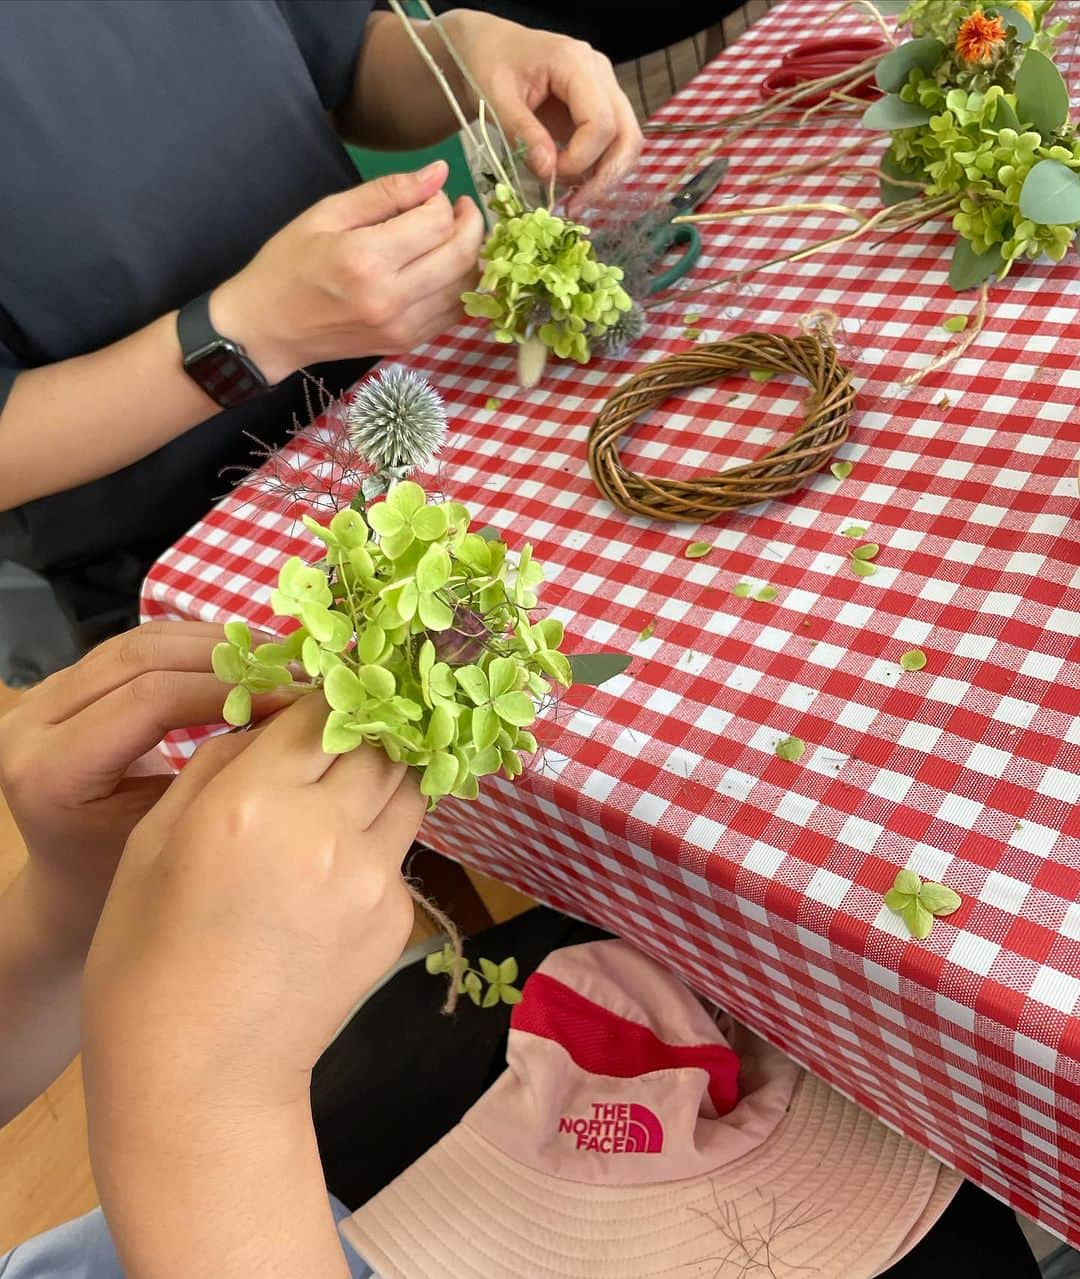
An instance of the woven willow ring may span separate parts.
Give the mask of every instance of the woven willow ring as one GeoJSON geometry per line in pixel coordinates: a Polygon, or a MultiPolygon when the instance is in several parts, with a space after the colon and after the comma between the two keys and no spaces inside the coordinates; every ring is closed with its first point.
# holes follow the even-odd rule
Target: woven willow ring
{"type": "Polygon", "coordinates": [[[826,336],[815,334],[793,337],[754,332],[720,342],[700,345],[661,360],[633,376],[610,396],[589,432],[588,463],[598,490],[621,511],[671,522],[705,523],[723,511],[742,508],[793,492],[829,462],[837,446],[846,439],[855,398],[851,372],[838,363],[836,350],[826,336]],[[674,392],[707,384],[743,368],[790,372],[807,379],[812,391],[803,405],[803,422],[783,444],[752,463],[688,480],[666,480],[639,475],[627,469],[619,458],[619,444],[643,413],[666,400],[674,392]]]}

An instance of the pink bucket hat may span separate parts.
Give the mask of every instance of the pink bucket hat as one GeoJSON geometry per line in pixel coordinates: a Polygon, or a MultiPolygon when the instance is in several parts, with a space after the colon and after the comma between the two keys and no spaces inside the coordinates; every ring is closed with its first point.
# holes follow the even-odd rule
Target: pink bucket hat
{"type": "Polygon", "coordinates": [[[715,1021],[679,979],[624,942],[607,941],[555,951],[528,981],[511,1020],[507,1070],[449,1134],[382,1192],[342,1223],[342,1233],[383,1279],[735,1279],[872,1279],[909,1251],[938,1219],[962,1179],[735,1023],[715,1021]]]}

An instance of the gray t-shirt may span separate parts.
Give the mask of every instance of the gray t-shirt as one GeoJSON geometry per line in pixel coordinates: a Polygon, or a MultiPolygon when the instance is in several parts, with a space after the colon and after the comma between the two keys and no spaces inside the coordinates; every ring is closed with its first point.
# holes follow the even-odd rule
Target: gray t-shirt
{"type": "MultiPolygon", "coordinates": [[[[317,200],[359,180],[327,114],[348,98],[371,0],[0,0],[0,410],[19,370],[99,349],[210,289],[241,268],[270,236],[317,200]]],[[[0,516],[0,554],[49,570],[75,544],[83,557],[141,543],[156,549],[181,532],[227,485],[217,474],[246,431],[277,440],[304,402],[295,380],[260,401],[214,418],[117,476],[21,508],[15,521],[0,516]]],[[[71,422],[72,447],[77,447],[81,423],[71,422]]]]}

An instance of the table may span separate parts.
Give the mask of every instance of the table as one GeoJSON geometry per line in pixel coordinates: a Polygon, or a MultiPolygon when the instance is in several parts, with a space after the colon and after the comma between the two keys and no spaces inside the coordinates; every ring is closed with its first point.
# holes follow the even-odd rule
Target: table
{"type": "MultiPolygon", "coordinates": [[[[634,360],[553,369],[535,392],[515,390],[511,357],[467,324],[412,359],[446,397],[454,431],[439,468],[440,485],[517,545],[528,539],[550,571],[542,601],[567,624],[570,650],[630,650],[630,669],[603,688],[568,693],[546,729],[546,749],[517,786],[489,783],[476,804],[444,803],[424,827],[427,843],[545,901],[613,928],[663,960],[821,1077],[1056,1233],[1080,1244],[1080,615],[1076,464],[1080,443],[1080,270],[1075,253],[1061,266],[1029,265],[993,291],[985,330],[962,359],[909,390],[898,380],[954,340],[941,319],[974,307],[945,284],[951,231],[942,226],[876,249],[850,246],[656,312],[634,360]],[[854,465],[842,483],[826,471],[799,493],[703,528],[661,526],[618,515],[596,494],[586,470],[585,432],[607,393],[636,367],[687,344],[688,315],[708,338],[760,327],[793,333],[812,306],[837,313],[837,345],[858,376],[859,406],[850,441],[836,454],[854,465]],[[964,905],[919,943],[881,900],[901,866],[955,887],[964,905]],[[881,546],[874,577],[858,578],[847,569],[852,524],[881,546]],[[731,594],[741,580],[777,588],[771,603],[731,594]],[[808,743],[798,764],[773,752],[791,734],[808,743]],[[899,656],[917,646],[929,658],[922,672],[901,671],[899,656]],[[705,559],[685,559],[686,544],[703,537],[716,545],[705,559]]],[[[145,584],[145,616],[270,620],[266,600],[283,558],[312,550],[292,512],[268,509],[248,482],[162,557],[145,584]]],[[[780,379],[731,382],[675,401],[636,432],[628,452],[642,468],[712,467],[756,453],[796,415],[801,389],[780,379]]],[[[693,118],[754,105],[759,81],[785,48],[811,34],[826,6],[794,0],[777,8],[665,110],[665,118],[693,118]]],[[[836,150],[847,131],[745,134],[733,147],[729,185],[715,197],[760,203],[828,198],[838,184],[820,174],[754,185],[768,171],[836,150]]],[[[835,224],[818,213],[707,229],[705,270],[717,276],[824,234],[835,224]]],[[[675,179],[702,150],[702,136],[655,138],[642,170],[654,183],[675,179]]],[[[320,473],[318,442],[302,435],[289,450],[288,464],[320,473]]],[[[845,200],[876,208],[875,180],[842,179],[845,200]]],[[[833,29],[865,29],[851,11],[833,29]]]]}

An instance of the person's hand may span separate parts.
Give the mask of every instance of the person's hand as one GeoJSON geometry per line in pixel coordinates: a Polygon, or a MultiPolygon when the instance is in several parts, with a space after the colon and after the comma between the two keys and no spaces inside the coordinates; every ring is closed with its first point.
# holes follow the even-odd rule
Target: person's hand
{"type": "Polygon", "coordinates": [[[228,735],[206,743],[130,837],[91,948],[84,981],[84,1049],[89,1089],[100,1112],[103,1096],[140,1111],[175,1103],[182,1114],[234,1104],[246,1111],[305,1108],[312,1066],[357,1001],[395,962],[410,935],[414,909],[400,869],[426,806],[414,777],[373,747],[336,757],[324,754],[320,741],[327,710],[321,695],[308,694],[256,733],[228,735]]]}
{"type": "Polygon", "coordinates": [[[439,161],[420,172],[385,177],[322,199],[274,235],[247,266],[212,293],[211,316],[218,331],[240,344],[272,383],[309,364],[332,360],[406,353],[443,332],[461,316],[461,294],[475,283],[484,229],[482,216],[475,203],[464,197],[453,206],[442,190],[448,174],[446,163],[439,161]]]}
{"type": "Polygon", "coordinates": [[[570,207],[583,208],[621,181],[638,162],[643,136],[630,102],[619,85],[609,60],[585,43],[560,35],[534,30],[482,13],[455,11],[442,19],[486,99],[497,113],[512,143],[525,143],[527,163],[537,177],[546,182],[554,172],[560,184],[577,186],[570,207]]]}
{"type": "MultiPolygon", "coordinates": [[[[174,728],[221,722],[224,687],[211,672],[211,651],[222,635],[218,626],[194,622],[148,624],[104,643],[75,665],[56,674],[22,696],[13,710],[0,720],[0,787],[26,844],[35,881],[35,899],[49,905],[50,925],[64,930],[75,941],[87,946],[128,835],[169,785],[169,776],[128,776],[133,764],[174,728]]],[[[264,700],[280,707],[281,698],[264,700]]]]}

